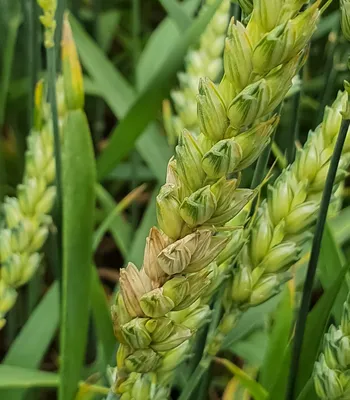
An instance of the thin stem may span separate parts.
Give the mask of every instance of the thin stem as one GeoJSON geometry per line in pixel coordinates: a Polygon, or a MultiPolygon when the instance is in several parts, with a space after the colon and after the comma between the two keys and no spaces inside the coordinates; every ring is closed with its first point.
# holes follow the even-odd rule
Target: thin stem
{"type": "MultiPolygon", "coordinates": [[[[58,56],[60,48],[59,44],[61,43],[62,30],[63,24],[63,19],[66,6],[66,0],[57,0],[57,7],[55,15],[55,19],[57,24],[55,32],[55,43],[57,46],[56,52],[56,56],[58,56]]],[[[57,57],[56,61],[56,65],[59,70],[60,62],[60,58],[61,57],[57,57]]]]}
{"type": "Polygon", "coordinates": [[[39,44],[37,40],[38,30],[38,8],[37,4],[35,0],[28,0],[26,4],[27,4],[29,17],[29,30],[30,34],[28,40],[30,45],[29,48],[28,60],[29,64],[28,68],[29,68],[30,85],[29,90],[29,111],[28,109],[29,117],[29,127],[32,127],[33,123],[34,103],[34,92],[38,74],[38,69],[39,65],[38,61],[40,57],[40,51],[39,44]]]}
{"type": "Polygon", "coordinates": [[[221,314],[222,300],[222,296],[218,296],[216,295],[214,300],[214,304],[212,309],[211,320],[209,326],[204,328],[198,335],[195,348],[194,355],[191,360],[190,367],[191,372],[193,372],[202,359],[206,348],[210,339],[214,334],[220,321],[221,314]]]}
{"type": "Polygon", "coordinates": [[[211,320],[208,331],[208,337],[212,337],[215,333],[220,322],[222,314],[222,306],[223,296],[219,295],[218,295],[215,301],[212,312],[211,320]]]}
{"type": "Polygon", "coordinates": [[[312,292],[313,284],[317,266],[320,250],[323,233],[335,178],[342,151],[350,121],[348,120],[343,120],[331,160],[323,193],[317,222],[312,247],[306,278],[303,290],[303,295],[298,317],[292,355],[289,379],[286,400],[294,400],[296,383],[300,354],[302,347],[305,328],[312,292]]]}
{"type": "MultiPolygon", "coordinates": [[[[221,319],[222,313],[222,304],[223,296],[217,295],[215,300],[212,312],[211,321],[209,327],[207,331],[207,342],[202,344],[205,350],[208,344],[208,339],[212,338],[216,331],[221,319]]],[[[200,380],[199,386],[196,394],[196,398],[204,398],[209,386],[209,380],[210,382],[209,375],[208,367],[200,380]]]]}
{"type": "Polygon", "coordinates": [[[188,382],[188,383],[183,390],[178,400],[189,400],[192,394],[196,389],[205,375],[208,369],[218,350],[221,346],[225,335],[218,331],[217,326],[220,320],[221,312],[220,314],[221,306],[222,296],[219,296],[218,301],[216,304],[217,309],[214,309],[214,313],[211,325],[210,325],[204,350],[200,361],[197,365],[188,382]]]}
{"type": "MultiPolygon", "coordinates": [[[[38,37],[38,27],[39,23],[38,14],[38,6],[36,0],[24,0],[24,7],[27,23],[28,55],[27,53],[28,61],[28,70],[29,80],[28,97],[27,132],[33,127],[34,107],[34,99],[35,87],[38,77],[40,50],[40,45],[37,39],[38,37]]],[[[27,316],[28,318],[35,306],[40,295],[40,286],[43,278],[39,275],[35,275],[32,280],[28,284],[28,290],[26,291],[27,299],[27,316]]]]}
{"type": "Polygon", "coordinates": [[[201,379],[198,387],[196,393],[193,394],[193,400],[201,399],[205,399],[209,390],[211,382],[210,371],[210,370],[208,367],[201,379]]]}
{"type": "Polygon", "coordinates": [[[55,47],[46,49],[48,76],[48,87],[51,110],[52,122],[53,126],[54,144],[55,168],[56,173],[55,180],[57,195],[56,193],[55,222],[55,231],[52,237],[53,239],[53,257],[54,265],[53,265],[57,278],[61,283],[61,243],[62,239],[61,234],[62,199],[61,172],[61,162],[60,135],[59,131],[57,107],[56,88],[56,51],[55,47]]]}
{"type": "Polygon", "coordinates": [[[37,80],[38,66],[39,52],[39,45],[37,40],[38,32],[38,23],[39,23],[37,10],[38,8],[36,0],[23,0],[23,7],[25,18],[26,23],[27,47],[27,63],[29,80],[28,89],[28,94],[27,98],[28,102],[27,112],[28,110],[27,125],[27,131],[29,131],[33,125],[34,101],[34,93],[35,87],[37,80]]]}
{"type": "Polygon", "coordinates": [[[47,49],[48,76],[49,96],[51,108],[52,120],[53,125],[54,145],[56,176],[57,199],[58,219],[60,221],[62,201],[61,171],[61,162],[60,139],[57,108],[56,87],[56,52],[55,47],[47,49]]]}

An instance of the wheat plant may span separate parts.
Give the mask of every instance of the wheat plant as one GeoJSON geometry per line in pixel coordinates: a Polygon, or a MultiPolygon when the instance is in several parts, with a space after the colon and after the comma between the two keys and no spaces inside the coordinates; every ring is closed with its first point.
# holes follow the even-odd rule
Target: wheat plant
{"type": "Polygon", "coordinates": [[[305,11],[298,13],[303,2],[282,4],[281,11],[268,12],[266,1],[258,1],[246,29],[242,24],[231,21],[225,47],[224,62],[224,77],[218,88],[207,78],[201,80],[199,85],[198,112],[200,135],[196,136],[184,130],[175,151],[175,156],[169,163],[166,183],[161,189],[157,199],[157,216],[160,229],[152,228],[147,240],[143,265],[140,271],[131,263],[121,271],[120,284],[120,294],[113,309],[113,316],[116,335],[121,344],[118,350],[115,390],[122,397],[165,398],[174,365],[178,365],[186,354],[189,341],[203,321],[208,305],[201,306],[201,314],[197,314],[197,308],[185,313],[205,293],[206,287],[210,285],[210,271],[207,267],[225,247],[228,238],[216,232],[225,229],[224,225],[242,210],[254,195],[254,190],[237,188],[239,181],[235,178],[228,178],[229,174],[238,173],[255,161],[267,144],[278,120],[277,116],[271,114],[281,102],[291,86],[293,78],[304,59],[304,50],[315,28],[319,16],[318,1],[305,11]],[[185,316],[179,320],[170,313],[180,312],[185,316]]]}
{"type": "MultiPolygon", "coordinates": [[[[0,290],[0,329],[6,324],[5,315],[13,306],[16,300],[17,294],[16,290],[27,283],[33,276],[39,267],[41,259],[40,251],[48,235],[49,230],[52,225],[50,214],[56,197],[54,144],[53,126],[51,110],[45,99],[47,88],[41,80],[36,87],[35,96],[35,106],[34,125],[28,137],[28,149],[26,153],[25,171],[22,183],[17,187],[17,197],[6,197],[3,206],[5,223],[0,232],[0,240],[1,246],[0,255],[1,267],[0,290]]],[[[55,2],[39,2],[45,14],[39,18],[45,27],[45,47],[52,47],[56,23],[54,17],[56,7],[55,2]]],[[[62,79],[58,79],[57,83],[59,124],[62,126],[65,113],[65,104],[63,84],[62,79]]]]}
{"type": "Polygon", "coordinates": [[[348,273],[350,219],[348,170],[350,162],[348,56],[349,1],[315,0],[153,0],[109,1],[15,0],[0,3],[0,84],[0,197],[2,204],[0,231],[0,399],[13,400],[32,398],[67,400],[146,400],[243,399],[266,400],[345,399],[349,397],[348,327],[349,291],[348,273]],[[170,88],[177,76],[179,84],[176,90],[170,88]]]}

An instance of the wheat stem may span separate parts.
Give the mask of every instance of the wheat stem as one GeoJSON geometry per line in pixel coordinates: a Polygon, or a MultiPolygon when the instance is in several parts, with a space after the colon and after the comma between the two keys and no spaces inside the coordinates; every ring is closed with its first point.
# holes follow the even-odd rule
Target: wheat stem
{"type": "Polygon", "coordinates": [[[316,226],[306,278],[304,285],[302,301],[298,316],[292,354],[291,365],[286,400],[294,400],[296,379],[306,323],[308,313],[311,299],[313,284],[317,266],[318,259],[321,247],[322,238],[328,210],[334,183],[346,136],[348,132],[350,121],[346,119],[342,123],[331,160],[329,169],[321,201],[319,214],[316,226]]]}

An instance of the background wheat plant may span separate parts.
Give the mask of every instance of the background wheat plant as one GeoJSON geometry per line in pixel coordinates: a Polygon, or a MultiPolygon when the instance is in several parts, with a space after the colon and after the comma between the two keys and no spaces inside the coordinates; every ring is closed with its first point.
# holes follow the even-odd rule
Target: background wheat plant
{"type": "Polygon", "coordinates": [[[14,0],[0,2],[0,129],[0,398],[7,400],[57,399],[62,400],[198,400],[269,400],[349,399],[349,257],[350,223],[348,174],[350,161],[349,109],[349,76],[350,2],[346,0],[129,0],[14,0]]]}

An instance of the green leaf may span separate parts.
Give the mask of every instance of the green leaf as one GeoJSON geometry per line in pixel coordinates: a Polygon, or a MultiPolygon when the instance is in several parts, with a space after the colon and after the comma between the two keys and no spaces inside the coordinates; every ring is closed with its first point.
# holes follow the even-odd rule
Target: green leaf
{"type": "MultiPolygon", "coordinates": [[[[4,365],[0,364],[0,388],[22,388],[45,387],[57,387],[59,383],[59,376],[58,374],[29,369],[19,367],[4,365]]],[[[12,399],[12,397],[8,397],[7,399],[12,399]]]]}
{"type": "Polygon", "coordinates": [[[127,258],[131,262],[132,262],[139,268],[141,267],[143,260],[144,250],[146,237],[147,237],[152,226],[156,225],[157,221],[156,212],[156,197],[159,191],[159,185],[154,190],[152,194],[151,200],[149,202],[141,223],[136,232],[133,239],[131,248],[127,258]]]}
{"type": "Polygon", "coordinates": [[[149,165],[152,172],[161,184],[165,181],[167,167],[169,159],[173,156],[173,152],[169,146],[166,137],[160,134],[159,127],[155,122],[151,123],[139,137],[136,142],[136,148],[141,155],[145,162],[149,165]]]}
{"type": "MultiPolygon", "coordinates": [[[[326,290],[311,312],[308,316],[299,366],[297,382],[297,394],[301,391],[310,377],[312,372],[314,363],[316,359],[325,332],[332,308],[344,279],[345,274],[348,270],[348,266],[345,266],[338,275],[336,280],[329,289],[326,290]]],[[[287,383],[289,372],[291,352],[291,344],[288,349],[283,358],[283,362],[274,387],[270,393],[270,400],[280,400],[284,398],[286,391],[287,383]]]]}
{"type": "Polygon", "coordinates": [[[147,87],[138,97],[136,101],[126,116],[113,131],[107,146],[101,154],[97,161],[97,169],[99,179],[103,179],[128,153],[132,149],[137,138],[156,115],[162,100],[166,95],[170,79],[179,68],[189,46],[195,42],[208,24],[222,0],[216,0],[209,8],[198,17],[191,26],[177,42],[169,56],[156,77],[151,81],[147,87]]]}
{"type": "Polygon", "coordinates": [[[63,129],[65,133],[63,153],[62,183],[63,191],[63,267],[62,300],[61,351],[61,362],[59,400],[71,400],[75,395],[83,363],[89,314],[90,284],[91,280],[92,236],[93,230],[95,199],[95,167],[93,150],[88,123],[85,115],[82,110],[68,111],[63,129]]]}
{"type": "MultiPolygon", "coordinates": [[[[330,287],[337,277],[342,268],[346,263],[345,257],[341,250],[337,244],[329,224],[327,224],[324,231],[318,266],[318,275],[322,285],[326,289],[330,287]]],[[[338,324],[340,322],[342,312],[343,304],[346,299],[349,289],[346,280],[341,287],[333,308],[333,314],[338,324]]]]}
{"type": "MultiPolygon", "coordinates": [[[[106,179],[122,181],[128,181],[133,177],[134,166],[130,163],[120,163],[106,178],[106,179]]],[[[137,176],[139,180],[143,182],[155,180],[155,177],[151,170],[146,166],[140,165],[137,171],[137,176]]],[[[143,137],[141,136],[140,140],[143,137]]]]}
{"type": "Polygon", "coordinates": [[[275,310],[281,297],[280,293],[266,302],[258,306],[251,308],[245,312],[238,322],[234,329],[227,335],[223,344],[222,349],[229,349],[237,342],[241,340],[255,330],[262,327],[267,322],[265,321],[269,318],[269,314],[275,310]]]}
{"type": "Polygon", "coordinates": [[[159,0],[159,1],[167,12],[170,18],[175,22],[177,26],[180,31],[185,30],[186,30],[191,23],[191,19],[183,10],[180,4],[175,0],[159,0]]]}
{"type": "Polygon", "coordinates": [[[101,88],[98,83],[97,83],[90,78],[90,77],[85,76],[83,77],[84,81],[84,90],[86,95],[94,96],[98,96],[103,97],[103,94],[101,88]]]}
{"type": "Polygon", "coordinates": [[[230,361],[225,359],[219,358],[215,358],[215,361],[223,365],[233,374],[234,374],[239,381],[250,393],[255,400],[266,400],[268,397],[268,393],[263,386],[258,383],[245,372],[236,365],[230,361]]]}
{"type": "Polygon", "coordinates": [[[259,367],[262,363],[265,356],[268,344],[268,337],[267,333],[265,329],[257,329],[250,334],[246,337],[239,341],[233,344],[231,348],[232,351],[246,362],[250,366],[255,367],[259,367]]]}
{"type": "MultiPolygon", "coordinates": [[[[182,30],[177,29],[176,25],[173,20],[169,18],[165,18],[152,33],[141,54],[136,69],[137,80],[138,86],[138,90],[143,90],[152,79],[158,74],[159,70],[168,57],[173,47],[182,34],[182,30]]],[[[187,0],[180,5],[183,11],[190,17],[192,16],[199,5],[200,0],[187,0]]]]}
{"type": "Polygon", "coordinates": [[[104,51],[108,51],[111,47],[116,29],[120,21],[121,17],[121,12],[112,9],[99,14],[97,21],[97,30],[98,42],[104,51]]]}
{"type": "Polygon", "coordinates": [[[288,284],[285,288],[281,301],[274,315],[274,323],[270,335],[269,344],[264,361],[263,365],[260,371],[260,383],[269,391],[272,389],[276,382],[277,376],[276,372],[281,369],[283,361],[283,353],[284,355],[289,345],[294,319],[294,309],[295,295],[293,285],[288,284]]]}
{"type": "Polygon", "coordinates": [[[90,37],[83,28],[71,14],[69,19],[72,29],[74,37],[82,64],[93,79],[94,84],[98,85],[101,95],[103,92],[103,97],[106,102],[111,108],[113,112],[118,111],[116,115],[121,118],[127,111],[134,97],[134,91],[132,87],[126,80],[122,74],[116,69],[110,60],[108,60],[104,53],[90,37]]]}
{"type": "MultiPolygon", "coordinates": [[[[35,309],[26,323],[12,344],[3,361],[2,364],[34,369],[39,367],[46,353],[58,327],[59,319],[59,301],[58,282],[53,284],[39,304],[35,309]]],[[[20,400],[25,398],[27,391],[24,389],[10,390],[0,390],[0,398],[5,399],[20,400]]]]}
{"type": "Polygon", "coordinates": [[[102,346],[104,359],[103,374],[108,364],[114,365],[115,361],[115,357],[116,341],[113,330],[113,326],[111,318],[110,307],[102,285],[99,279],[96,268],[93,268],[92,274],[91,291],[91,306],[96,332],[102,346]]]}
{"type": "Polygon", "coordinates": [[[319,398],[316,393],[315,391],[313,378],[310,378],[300,394],[297,399],[298,400],[319,400],[319,398]]]}
{"type": "Polygon", "coordinates": [[[14,365],[29,368],[34,368],[39,366],[51,341],[58,326],[59,318],[59,303],[58,282],[53,284],[39,304],[32,313],[30,318],[24,326],[12,344],[2,363],[8,365],[14,365]]]}
{"type": "MultiPolygon", "coordinates": [[[[123,76],[106,57],[98,46],[94,42],[74,18],[70,17],[72,28],[82,63],[93,79],[93,81],[86,79],[84,81],[90,94],[94,94],[101,95],[104,100],[118,118],[123,118],[137,98],[136,92],[123,76]]],[[[163,181],[168,160],[172,155],[164,136],[160,135],[159,130],[153,123],[140,138],[136,143],[136,147],[141,156],[145,160],[156,177],[161,181],[163,181]]],[[[117,147],[120,151],[123,145],[122,140],[117,147]]]]}
{"type": "Polygon", "coordinates": [[[350,206],[348,206],[340,211],[336,216],[329,221],[329,223],[337,243],[340,245],[342,245],[347,242],[350,238],[350,206]]]}
{"type": "Polygon", "coordinates": [[[340,14],[339,10],[337,10],[323,17],[322,17],[316,31],[312,37],[312,41],[318,40],[319,39],[325,36],[334,29],[335,26],[338,26],[339,22],[340,14]]]}
{"type": "MultiPolygon", "coordinates": [[[[115,215],[114,219],[114,223],[110,227],[111,232],[114,240],[121,252],[124,257],[126,257],[131,241],[132,231],[132,227],[124,217],[120,215],[115,215]]],[[[113,198],[103,186],[97,183],[95,190],[98,201],[104,212],[106,217],[115,209],[117,205],[113,198]]]]}
{"type": "Polygon", "coordinates": [[[114,224],[116,219],[120,214],[126,208],[144,191],[146,185],[143,184],[133,190],[124,197],[116,206],[106,217],[99,226],[94,233],[93,238],[93,253],[97,250],[98,246],[104,235],[114,224]]]}

